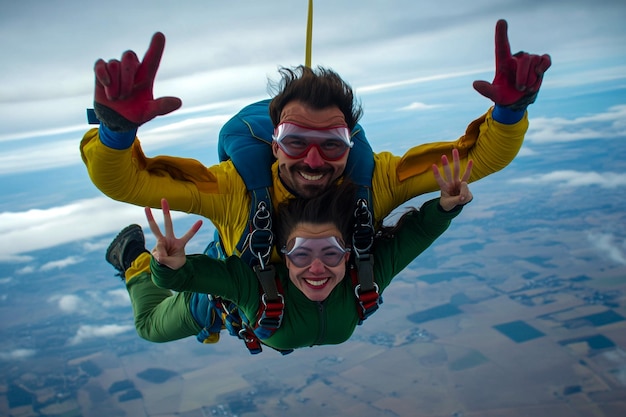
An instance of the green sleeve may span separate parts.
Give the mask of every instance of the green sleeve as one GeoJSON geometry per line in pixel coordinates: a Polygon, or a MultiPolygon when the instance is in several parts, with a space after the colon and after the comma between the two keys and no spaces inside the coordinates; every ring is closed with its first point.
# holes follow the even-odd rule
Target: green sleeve
{"type": "Polygon", "coordinates": [[[180,292],[184,291],[217,295],[245,305],[251,300],[258,301],[258,281],[253,271],[246,263],[236,256],[232,256],[224,260],[217,260],[206,255],[187,255],[187,261],[183,267],[177,270],[173,270],[156,262],[153,257],[151,264],[152,279],[157,286],[180,292]]]}
{"type": "Polygon", "coordinates": [[[458,207],[448,212],[444,211],[439,205],[439,198],[425,202],[419,211],[407,213],[403,216],[402,223],[391,238],[378,238],[374,248],[374,257],[375,279],[381,289],[386,288],[394,277],[430,246],[434,241],[446,231],[452,221],[461,211],[463,207],[458,207]]]}

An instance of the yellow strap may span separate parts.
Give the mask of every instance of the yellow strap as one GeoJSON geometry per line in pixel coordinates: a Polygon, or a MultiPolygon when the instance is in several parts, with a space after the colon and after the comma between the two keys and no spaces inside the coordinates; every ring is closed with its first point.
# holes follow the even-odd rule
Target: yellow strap
{"type": "Polygon", "coordinates": [[[306,41],[305,62],[305,66],[309,68],[311,67],[311,60],[312,38],[313,14],[313,0],[309,0],[308,5],[308,15],[307,24],[306,41]]]}

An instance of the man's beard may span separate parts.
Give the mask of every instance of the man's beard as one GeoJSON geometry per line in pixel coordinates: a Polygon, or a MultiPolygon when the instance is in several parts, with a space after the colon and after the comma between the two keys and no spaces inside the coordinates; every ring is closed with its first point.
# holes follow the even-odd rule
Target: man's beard
{"type": "MultiPolygon", "coordinates": [[[[298,185],[298,189],[294,190],[301,198],[312,198],[319,195],[331,185],[330,183],[322,184],[308,184],[296,181],[294,185],[298,185]]],[[[310,175],[317,175],[321,174],[326,177],[330,177],[333,173],[331,169],[311,170],[306,166],[295,166],[291,167],[290,172],[292,178],[301,178],[300,172],[310,175]]]]}

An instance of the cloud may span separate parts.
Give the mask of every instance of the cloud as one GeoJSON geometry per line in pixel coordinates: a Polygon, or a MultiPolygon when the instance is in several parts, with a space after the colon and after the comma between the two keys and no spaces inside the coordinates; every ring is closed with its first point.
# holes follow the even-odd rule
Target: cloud
{"type": "Polygon", "coordinates": [[[84,242],[82,246],[84,251],[87,253],[92,252],[100,252],[105,253],[103,252],[107,249],[111,242],[110,239],[105,239],[95,242],[84,242]]]}
{"type": "Polygon", "coordinates": [[[7,352],[0,352],[0,360],[7,361],[20,360],[27,359],[32,357],[36,354],[36,350],[30,349],[17,349],[7,352]]]}
{"type": "Polygon", "coordinates": [[[524,157],[537,155],[538,153],[527,145],[525,142],[524,144],[520,150],[517,155],[517,157],[524,157]]]}
{"type": "Polygon", "coordinates": [[[126,325],[111,324],[107,325],[81,325],[78,329],[74,337],[68,340],[68,344],[73,345],[79,344],[86,340],[94,338],[110,338],[123,333],[131,331],[136,328],[132,325],[126,325]]]}
{"type": "MultiPolygon", "coordinates": [[[[25,275],[30,274],[35,272],[35,267],[31,265],[29,265],[24,267],[17,270],[16,273],[20,275],[25,275]]],[[[0,262],[4,261],[5,262],[14,262],[15,258],[15,256],[8,255],[6,258],[1,255],[0,256],[0,262]]]]}
{"type": "Polygon", "coordinates": [[[68,266],[76,264],[82,262],[83,260],[82,258],[74,256],[69,256],[67,258],[55,261],[48,262],[43,265],[38,269],[41,271],[49,271],[55,269],[62,269],[68,266]]]}
{"type": "Polygon", "coordinates": [[[104,308],[120,307],[131,306],[130,299],[128,292],[125,288],[119,288],[121,289],[111,290],[106,293],[104,297],[100,297],[99,300],[104,308]]]}
{"type": "Polygon", "coordinates": [[[419,111],[428,110],[441,107],[441,105],[429,105],[424,103],[418,102],[413,102],[408,105],[399,109],[401,111],[419,111]]]}
{"type": "Polygon", "coordinates": [[[622,240],[621,245],[617,242],[617,238],[613,234],[599,233],[587,233],[587,239],[592,245],[596,249],[611,260],[622,265],[626,265],[626,255],[625,251],[626,247],[626,242],[622,240]]]}
{"type": "MultiPolygon", "coordinates": [[[[80,138],[92,127],[84,126],[79,129],[71,128],[57,129],[58,135],[52,135],[53,131],[24,133],[13,135],[4,135],[0,140],[11,141],[13,147],[0,151],[0,175],[13,175],[21,173],[34,172],[82,164],[79,148],[80,138]],[[31,142],[45,137],[50,136],[44,143],[32,144],[31,142]]],[[[187,112],[186,118],[182,120],[178,117],[165,117],[160,120],[161,125],[150,128],[141,128],[142,149],[149,154],[174,143],[178,146],[188,143],[194,143],[198,137],[206,138],[206,146],[217,144],[218,130],[232,115],[232,113],[206,116],[194,116],[187,112]]],[[[193,112],[203,111],[200,108],[194,108],[193,112]]]]}
{"type": "Polygon", "coordinates": [[[50,140],[49,143],[19,147],[0,153],[0,175],[5,175],[9,174],[13,175],[18,173],[42,171],[54,168],[75,165],[80,162],[80,158],[78,148],[78,139],[75,138],[70,140],[58,141],[50,140]]]}
{"type": "Polygon", "coordinates": [[[56,304],[61,312],[69,314],[80,314],[92,317],[96,309],[101,307],[105,309],[124,307],[129,307],[131,304],[128,292],[119,278],[115,278],[120,282],[120,288],[104,292],[98,291],[89,291],[80,295],[72,294],[56,294],[51,296],[48,301],[56,304]]]}
{"type": "Polygon", "coordinates": [[[417,84],[427,83],[465,77],[472,75],[480,74],[491,71],[489,67],[471,71],[440,73],[433,75],[413,78],[384,83],[368,85],[356,88],[356,93],[361,94],[385,91],[399,88],[417,84]]]}
{"type": "Polygon", "coordinates": [[[600,173],[593,171],[586,172],[570,170],[561,170],[543,174],[539,174],[528,177],[510,180],[511,183],[517,183],[537,185],[549,183],[565,187],[597,186],[608,189],[626,186],[626,174],[613,172],[600,173]]]}
{"type": "MultiPolygon", "coordinates": [[[[0,213],[0,234],[4,237],[0,241],[0,262],[9,262],[15,260],[15,255],[40,249],[48,248],[67,243],[91,238],[121,230],[123,226],[133,223],[138,223],[147,229],[143,208],[115,201],[106,197],[99,197],[91,199],[79,200],[64,206],[52,207],[48,209],[33,209],[20,212],[6,212],[0,213]],[[33,236],[46,236],[46,239],[33,239],[33,236]]],[[[80,258],[68,258],[55,264],[48,265],[47,268],[59,267],[72,262],[78,262],[80,258]]],[[[34,267],[25,267],[17,273],[23,274],[33,272],[34,267]]],[[[173,212],[173,219],[185,217],[185,213],[173,212]]]]}
{"type": "Polygon", "coordinates": [[[76,295],[69,294],[67,295],[63,295],[58,298],[58,305],[61,311],[65,313],[73,313],[85,311],[84,310],[86,306],[85,302],[81,298],[76,295]]]}
{"type": "Polygon", "coordinates": [[[568,142],[582,140],[594,140],[620,138],[626,137],[626,105],[619,105],[611,107],[605,112],[572,119],[558,118],[533,117],[525,140],[531,142],[545,143],[554,142],[568,142]]]}

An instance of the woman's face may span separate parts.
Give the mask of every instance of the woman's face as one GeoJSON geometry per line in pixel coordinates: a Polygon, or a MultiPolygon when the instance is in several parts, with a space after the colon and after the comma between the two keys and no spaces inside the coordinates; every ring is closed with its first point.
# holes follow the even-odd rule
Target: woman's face
{"type": "Polygon", "coordinates": [[[306,223],[299,223],[289,236],[287,242],[285,262],[288,269],[290,281],[312,301],[322,301],[326,299],[334,288],[342,281],[346,273],[346,263],[350,254],[343,247],[341,234],[335,225],[331,223],[318,224],[306,223]]]}

